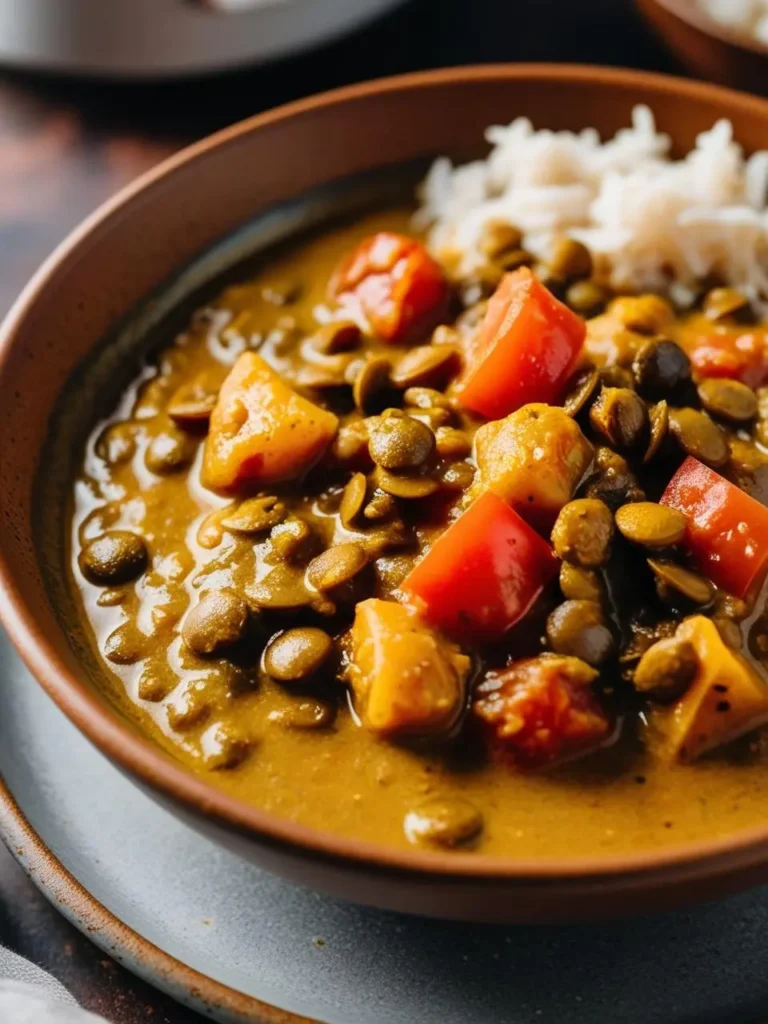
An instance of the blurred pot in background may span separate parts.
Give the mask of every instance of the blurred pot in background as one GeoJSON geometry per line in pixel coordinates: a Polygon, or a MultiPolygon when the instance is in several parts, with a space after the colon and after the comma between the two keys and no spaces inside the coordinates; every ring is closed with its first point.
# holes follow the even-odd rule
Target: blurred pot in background
{"type": "Polygon", "coordinates": [[[403,0],[0,0],[0,63],[47,70],[122,77],[147,77],[190,74],[267,60],[313,47],[357,28],[403,0]]]}

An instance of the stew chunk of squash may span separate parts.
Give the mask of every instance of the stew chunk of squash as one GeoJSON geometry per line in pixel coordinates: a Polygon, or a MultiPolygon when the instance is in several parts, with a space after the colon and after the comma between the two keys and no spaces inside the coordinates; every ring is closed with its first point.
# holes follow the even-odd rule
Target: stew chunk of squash
{"type": "Polygon", "coordinates": [[[206,488],[229,494],[243,488],[267,485],[299,476],[319,458],[336,433],[338,421],[335,415],[319,407],[294,391],[266,361],[254,352],[245,352],[239,356],[223,385],[212,413],[203,458],[201,481],[206,488]]]}
{"type": "Polygon", "coordinates": [[[417,736],[438,736],[447,733],[457,721],[463,709],[470,661],[457,647],[421,622],[414,608],[395,602],[372,598],[358,604],[351,632],[351,646],[348,676],[356,709],[365,728],[382,737],[417,736]]]}
{"type": "Polygon", "coordinates": [[[768,721],[768,684],[739,653],[726,646],[713,622],[704,616],[694,616],[681,623],[675,636],[692,644],[697,654],[699,666],[693,681],[684,696],[668,709],[658,709],[653,712],[657,748],[668,757],[690,762],[709,750],[725,744],[768,721]]]}
{"type": "Polygon", "coordinates": [[[551,528],[561,508],[569,501],[582,478],[592,463],[593,449],[576,422],[561,408],[534,403],[524,406],[504,419],[487,423],[478,430],[475,439],[475,455],[478,471],[473,490],[474,497],[487,490],[494,491],[516,510],[520,516],[536,527],[551,528]]]}

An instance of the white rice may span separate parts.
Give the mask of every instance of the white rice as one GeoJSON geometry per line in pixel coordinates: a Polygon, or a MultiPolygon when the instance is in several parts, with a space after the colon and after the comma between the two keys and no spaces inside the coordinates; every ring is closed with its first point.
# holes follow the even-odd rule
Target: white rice
{"type": "Polygon", "coordinates": [[[746,35],[750,35],[760,42],[768,45],[768,0],[698,0],[700,8],[715,22],[735,31],[746,35]]]}
{"type": "Polygon", "coordinates": [[[464,275],[485,262],[478,245],[486,222],[501,218],[523,230],[525,248],[542,257],[554,233],[565,233],[587,244],[595,258],[599,277],[620,291],[670,290],[679,303],[692,296],[697,281],[711,273],[744,290],[754,302],[768,307],[768,152],[759,152],[747,159],[733,137],[731,123],[723,119],[698,137],[695,148],[682,160],[670,159],[670,137],[657,131],[652,110],[640,105],[633,112],[631,125],[603,144],[594,128],[577,133],[535,130],[530,121],[520,117],[506,127],[490,126],[485,135],[493,147],[487,159],[456,167],[446,158],[436,160],[422,186],[417,225],[428,230],[429,245],[438,258],[464,275]]]}

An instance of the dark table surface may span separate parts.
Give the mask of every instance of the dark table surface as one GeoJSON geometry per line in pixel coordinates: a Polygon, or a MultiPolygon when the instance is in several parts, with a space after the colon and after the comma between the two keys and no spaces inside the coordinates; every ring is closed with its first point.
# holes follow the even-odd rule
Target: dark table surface
{"type": "MultiPolygon", "coordinates": [[[[643,24],[629,0],[414,0],[355,37],[309,55],[264,68],[176,83],[143,84],[88,82],[0,71],[0,316],[41,261],[79,220],[125,183],[175,149],[229,123],[291,99],[360,80],[421,68],[496,61],[552,61],[611,64],[674,72],[680,70],[643,24]]],[[[24,876],[4,848],[0,847],[0,941],[51,971],[87,1008],[104,1015],[111,1024],[192,1024],[203,1019],[171,1002],[125,972],[64,921],[24,876]]]]}

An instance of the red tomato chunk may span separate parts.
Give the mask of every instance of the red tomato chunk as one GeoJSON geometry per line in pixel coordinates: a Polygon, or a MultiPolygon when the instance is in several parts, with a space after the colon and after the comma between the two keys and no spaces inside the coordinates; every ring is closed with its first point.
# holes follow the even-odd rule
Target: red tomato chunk
{"type": "Polygon", "coordinates": [[[462,405],[490,419],[503,418],[528,403],[557,403],[580,354],[586,331],[585,322],[555,298],[527,267],[504,275],[489,303],[485,317],[469,347],[464,375],[458,385],[457,396],[462,405]]]}
{"type": "Polygon", "coordinates": [[[535,767],[573,757],[600,746],[608,737],[610,725],[596,698],[591,685],[597,676],[597,671],[575,657],[541,656],[514,663],[504,671],[489,677],[479,686],[473,712],[491,733],[492,743],[522,766],[535,767]]]}
{"type": "Polygon", "coordinates": [[[752,593],[762,579],[768,560],[768,509],[722,476],[689,456],[667,486],[661,502],[684,513],[688,521],[684,543],[700,570],[719,587],[742,599],[752,593]]]}
{"type": "Polygon", "coordinates": [[[440,322],[447,310],[449,290],[445,275],[420,242],[392,232],[380,232],[363,241],[338,267],[329,284],[330,294],[348,314],[365,323],[371,331],[383,341],[397,343],[419,340],[440,322]]]}
{"type": "Polygon", "coordinates": [[[694,370],[699,378],[726,378],[739,380],[752,388],[762,386],[768,379],[768,348],[765,334],[760,332],[748,332],[738,335],[721,333],[697,338],[688,351],[694,370]]]}
{"type": "Polygon", "coordinates": [[[402,590],[413,602],[427,622],[453,637],[473,639],[500,637],[524,616],[556,573],[558,563],[548,544],[500,498],[492,492],[486,492],[437,539],[425,556],[404,580],[402,590]]]}

